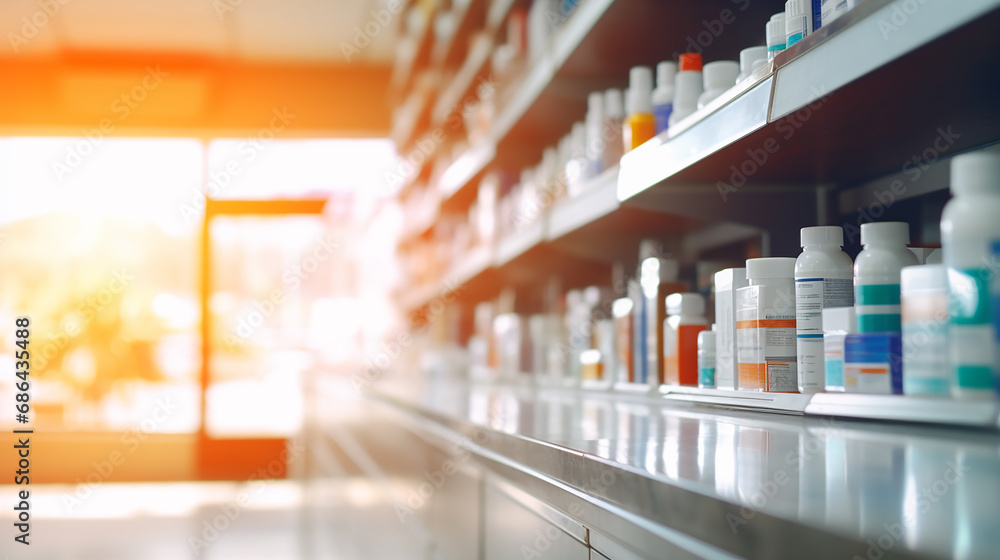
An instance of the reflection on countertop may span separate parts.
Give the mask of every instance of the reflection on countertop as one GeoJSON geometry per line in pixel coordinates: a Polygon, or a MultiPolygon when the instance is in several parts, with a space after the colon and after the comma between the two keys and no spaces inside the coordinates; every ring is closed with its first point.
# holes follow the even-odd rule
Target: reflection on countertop
{"type": "Polygon", "coordinates": [[[379,397],[461,423],[482,426],[520,438],[545,442],[606,460],[659,481],[740,506],[719,520],[718,530],[737,534],[751,525],[759,512],[864,542],[868,550],[857,550],[858,557],[876,560],[893,548],[944,558],[995,558],[1000,542],[1000,433],[993,431],[797,416],[701,407],[641,396],[522,386],[471,385],[455,382],[393,382],[377,386],[379,397]]]}

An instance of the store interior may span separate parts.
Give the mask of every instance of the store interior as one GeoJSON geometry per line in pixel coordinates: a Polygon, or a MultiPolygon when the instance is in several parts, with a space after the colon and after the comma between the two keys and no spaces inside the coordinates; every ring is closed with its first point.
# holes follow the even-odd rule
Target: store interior
{"type": "Polygon", "coordinates": [[[1000,0],[177,0],[4,0],[0,10],[0,309],[0,554],[10,559],[569,560],[704,559],[988,559],[1000,550],[1000,86],[1000,0]]]}

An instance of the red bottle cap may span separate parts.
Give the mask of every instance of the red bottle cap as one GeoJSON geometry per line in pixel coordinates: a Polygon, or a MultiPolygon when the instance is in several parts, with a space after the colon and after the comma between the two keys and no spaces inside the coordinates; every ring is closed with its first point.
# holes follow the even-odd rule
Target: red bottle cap
{"type": "Polygon", "coordinates": [[[702,58],[700,54],[696,53],[686,53],[679,56],[679,71],[702,71],[702,58]]]}

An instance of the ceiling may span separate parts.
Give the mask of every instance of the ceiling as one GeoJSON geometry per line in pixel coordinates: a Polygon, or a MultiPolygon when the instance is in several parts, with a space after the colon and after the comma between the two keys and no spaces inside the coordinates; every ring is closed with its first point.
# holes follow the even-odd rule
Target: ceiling
{"type": "Polygon", "coordinates": [[[386,0],[0,0],[0,58],[58,57],[62,53],[85,52],[167,52],[251,62],[291,62],[333,64],[347,63],[388,64],[393,56],[402,12],[393,16],[384,28],[376,22],[368,29],[378,29],[369,45],[347,59],[343,51],[367,23],[375,21],[373,13],[383,9],[386,0]]]}

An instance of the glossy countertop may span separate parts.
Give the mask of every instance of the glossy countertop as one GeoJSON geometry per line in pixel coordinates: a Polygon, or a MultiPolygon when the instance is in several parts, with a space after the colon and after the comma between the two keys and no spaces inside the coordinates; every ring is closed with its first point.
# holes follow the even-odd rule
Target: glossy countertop
{"type": "Polygon", "coordinates": [[[496,435],[483,445],[527,469],[738,556],[769,558],[787,557],[906,558],[1000,558],[1000,433],[991,430],[812,417],[706,407],[640,395],[509,385],[475,385],[456,380],[418,381],[382,382],[370,393],[375,399],[468,434],[473,426],[496,435]]]}

